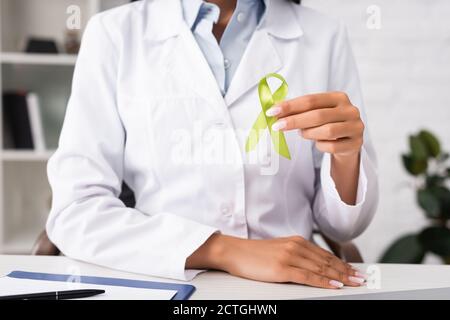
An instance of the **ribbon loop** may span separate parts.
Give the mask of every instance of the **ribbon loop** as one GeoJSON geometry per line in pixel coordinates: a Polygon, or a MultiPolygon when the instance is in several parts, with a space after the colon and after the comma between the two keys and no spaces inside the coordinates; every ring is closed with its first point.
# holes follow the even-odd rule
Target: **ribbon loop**
{"type": "Polygon", "coordinates": [[[266,115],[267,110],[271,108],[274,105],[283,101],[286,97],[288,93],[288,86],[286,80],[280,75],[272,72],[261,79],[258,88],[259,97],[262,110],[255,122],[247,139],[246,144],[246,151],[247,153],[255,149],[264,130],[268,128],[275,151],[280,155],[290,160],[291,158],[288,146],[285,139],[284,133],[279,131],[272,131],[272,125],[278,120],[274,117],[270,117],[266,115]],[[278,78],[282,83],[278,89],[273,93],[272,93],[267,81],[270,78],[278,78]]]}

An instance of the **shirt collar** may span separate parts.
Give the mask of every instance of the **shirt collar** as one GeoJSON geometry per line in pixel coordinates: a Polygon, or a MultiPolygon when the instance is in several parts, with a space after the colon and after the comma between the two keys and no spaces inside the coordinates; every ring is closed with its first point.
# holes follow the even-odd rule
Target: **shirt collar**
{"type": "MultiPolygon", "coordinates": [[[[145,11],[145,30],[146,38],[152,41],[162,41],[177,35],[181,32],[182,26],[186,23],[184,15],[182,3],[186,1],[191,2],[199,1],[201,6],[202,0],[146,0],[141,2],[135,7],[139,11],[145,11]]],[[[290,1],[284,0],[264,0],[266,4],[266,11],[262,20],[258,28],[267,30],[268,33],[278,38],[285,39],[294,39],[303,35],[303,31],[299,20],[298,13],[293,10],[295,5],[290,1]],[[279,19],[282,15],[283,19],[279,19]]],[[[196,18],[196,14],[194,14],[194,23],[196,18]]]]}
{"type": "Polygon", "coordinates": [[[203,0],[182,0],[183,14],[187,25],[192,29],[197,18],[199,14],[201,8],[203,4],[203,0]]]}
{"type": "MultiPolygon", "coordinates": [[[[183,9],[183,13],[186,24],[192,29],[195,28],[195,25],[199,17],[202,18],[206,16],[205,12],[201,11],[209,9],[205,5],[211,6],[209,8],[216,7],[217,6],[211,3],[208,3],[202,0],[181,0],[183,9]]],[[[237,1],[256,2],[262,2],[266,5],[267,0],[239,0],[237,1]]],[[[218,13],[213,12],[211,17],[214,19],[215,24],[218,20],[218,13]]]]}

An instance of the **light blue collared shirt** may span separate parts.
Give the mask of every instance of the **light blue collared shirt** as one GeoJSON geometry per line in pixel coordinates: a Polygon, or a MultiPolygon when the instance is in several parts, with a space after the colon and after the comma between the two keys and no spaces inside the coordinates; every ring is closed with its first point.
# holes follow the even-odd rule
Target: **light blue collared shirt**
{"type": "Polygon", "coordinates": [[[184,18],[187,24],[191,29],[195,38],[207,61],[217,81],[219,87],[223,96],[226,93],[239,64],[252,36],[264,14],[266,6],[264,0],[238,0],[236,8],[232,17],[219,43],[212,32],[213,24],[218,22],[220,14],[220,9],[217,5],[200,0],[182,0],[184,18]]]}

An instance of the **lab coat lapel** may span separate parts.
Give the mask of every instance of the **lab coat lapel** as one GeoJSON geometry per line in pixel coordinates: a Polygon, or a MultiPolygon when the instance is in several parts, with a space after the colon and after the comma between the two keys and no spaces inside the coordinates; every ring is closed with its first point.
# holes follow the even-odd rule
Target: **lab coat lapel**
{"type": "Polygon", "coordinates": [[[283,55],[283,42],[286,41],[297,39],[303,35],[303,31],[299,23],[298,18],[295,13],[294,5],[288,1],[272,0],[266,0],[267,6],[265,17],[251,39],[249,44],[229,87],[225,100],[229,107],[243,95],[258,84],[260,80],[269,73],[277,72],[284,66],[283,55]],[[283,41],[278,41],[278,39],[282,39],[283,41]]]}
{"type": "Polygon", "coordinates": [[[224,106],[224,100],[219,87],[212,71],[208,64],[191,31],[185,23],[179,35],[175,40],[175,44],[167,66],[167,71],[174,77],[183,82],[186,86],[190,88],[198,95],[215,106],[224,106]]]}
{"type": "Polygon", "coordinates": [[[225,101],[228,106],[229,107],[241,97],[245,93],[259,83],[260,79],[264,77],[266,74],[280,70],[282,66],[282,61],[273,44],[269,34],[264,30],[257,30],[254,34],[232,80],[231,84],[225,97],[225,101]]]}
{"type": "Polygon", "coordinates": [[[145,31],[145,36],[151,46],[166,48],[162,51],[161,58],[161,66],[164,74],[168,76],[167,80],[174,79],[186,89],[185,91],[191,91],[203,98],[211,104],[220,108],[226,108],[224,100],[219,87],[207,61],[197,43],[190,29],[185,23],[180,0],[147,0],[142,2],[141,9],[146,11],[147,27],[145,31]]]}

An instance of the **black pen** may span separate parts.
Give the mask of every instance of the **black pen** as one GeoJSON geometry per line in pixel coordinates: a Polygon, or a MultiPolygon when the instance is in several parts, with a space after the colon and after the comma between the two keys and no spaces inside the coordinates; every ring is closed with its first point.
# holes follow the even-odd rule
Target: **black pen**
{"type": "Polygon", "coordinates": [[[60,300],[75,299],[86,298],[105,293],[105,290],[86,289],[82,290],[76,290],[64,291],[48,292],[28,294],[24,294],[5,296],[0,296],[0,300],[60,300]]]}

